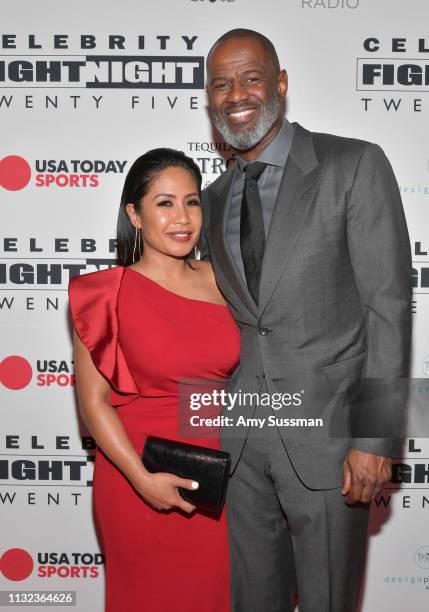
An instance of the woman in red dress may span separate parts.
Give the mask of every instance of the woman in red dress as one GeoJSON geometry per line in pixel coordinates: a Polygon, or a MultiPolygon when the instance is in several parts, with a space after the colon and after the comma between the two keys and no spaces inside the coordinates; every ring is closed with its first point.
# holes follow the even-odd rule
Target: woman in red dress
{"type": "Polygon", "coordinates": [[[218,434],[196,439],[181,436],[178,429],[178,385],[181,379],[197,378],[226,381],[238,364],[240,348],[239,331],[217,287],[210,263],[189,259],[202,228],[200,200],[201,175],[197,166],[182,153],[168,149],[156,149],[138,158],[126,177],[118,219],[118,253],[121,266],[75,277],[69,283],[69,297],[74,328],[74,353],[77,390],[81,415],[97,443],[94,474],[94,510],[105,558],[106,612],[230,612],[229,566],[226,513],[214,518],[199,513],[179,495],[178,487],[195,488],[198,484],[167,473],[149,474],[141,463],[141,454],[147,435],[155,435],[220,449],[218,434]]]}

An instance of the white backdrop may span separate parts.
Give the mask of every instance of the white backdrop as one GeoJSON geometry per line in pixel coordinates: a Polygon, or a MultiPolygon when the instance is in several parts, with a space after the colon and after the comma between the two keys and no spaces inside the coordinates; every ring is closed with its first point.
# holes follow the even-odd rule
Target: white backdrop
{"type": "MultiPolygon", "coordinates": [[[[428,434],[427,411],[429,384],[429,158],[426,139],[429,110],[429,39],[427,31],[429,8],[426,0],[407,3],[397,0],[134,0],[61,3],[44,0],[34,3],[18,0],[1,8],[0,45],[0,252],[0,382],[1,404],[0,459],[0,591],[33,590],[76,590],[78,611],[103,610],[103,564],[91,516],[91,441],[78,418],[74,392],[71,336],[67,316],[67,287],[70,274],[90,272],[113,263],[116,216],[124,175],[135,158],[152,147],[169,146],[185,151],[200,165],[206,185],[223,169],[222,155],[212,137],[202,85],[202,62],[213,41],[226,30],[239,26],[260,30],[273,41],[289,74],[288,117],[310,129],[366,139],[381,145],[391,161],[401,189],[412,243],[415,272],[413,376],[421,380],[413,386],[413,401],[420,411],[412,436],[428,434]],[[115,38],[124,48],[109,48],[109,35],[115,38]]],[[[378,505],[373,506],[366,584],[362,604],[363,612],[427,610],[429,595],[429,534],[427,528],[429,501],[429,439],[413,437],[407,440],[403,459],[398,458],[395,477],[378,505]]]]}

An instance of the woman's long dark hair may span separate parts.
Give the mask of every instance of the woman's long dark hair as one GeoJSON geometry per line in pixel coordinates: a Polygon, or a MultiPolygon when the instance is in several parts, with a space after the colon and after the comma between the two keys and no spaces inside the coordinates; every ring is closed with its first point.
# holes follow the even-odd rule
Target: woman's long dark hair
{"type": "MultiPolygon", "coordinates": [[[[121,198],[117,224],[117,240],[118,260],[121,266],[127,266],[133,263],[133,253],[135,242],[135,229],[126,211],[126,204],[132,203],[138,213],[141,208],[141,200],[148,192],[152,182],[161,171],[172,166],[181,167],[189,171],[194,177],[197,184],[199,194],[201,195],[201,186],[202,178],[200,170],[193,160],[180,151],[168,148],[158,148],[149,151],[135,160],[127,174],[124,185],[121,198]]],[[[143,253],[139,251],[138,257],[143,253]]]]}

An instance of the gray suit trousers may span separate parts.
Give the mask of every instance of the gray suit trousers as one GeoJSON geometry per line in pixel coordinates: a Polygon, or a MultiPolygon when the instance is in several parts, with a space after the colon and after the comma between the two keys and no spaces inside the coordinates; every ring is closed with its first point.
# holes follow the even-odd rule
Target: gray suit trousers
{"type": "MultiPolygon", "coordinates": [[[[340,488],[324,490],[311,490],[304,485],[295,472],[277,428],[273,427],[260,430],[252,428],[244,446],[243,453],[229,484],[227,501],[231,562],[232,612],[292,612],[295,590],[299,592],[299,612],[353,612],[356,608],[365,562],[369,513],[369,504],[347,505],[340,488]]],[[[258,406],[255,416],[269,416],[271,408],[258,406]]]]}

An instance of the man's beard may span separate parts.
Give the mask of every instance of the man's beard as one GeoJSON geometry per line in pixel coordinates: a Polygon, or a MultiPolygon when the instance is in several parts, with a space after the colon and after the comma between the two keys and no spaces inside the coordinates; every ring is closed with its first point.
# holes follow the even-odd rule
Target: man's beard
{"type": "MultiPolygon", "coordinates": [[[[229,127],[221,115],[217,112],[211,111],[212,120],[214,125],[223,137],[226,143],[231,145],[236,150],[244,151],[252,148],[262,140],[270,130],[278,117],[280,109],[280,100],[275,90],[265,104],[261,105],[261,112],[257,124],[246,132],[238,133],[234,133],[229,127]]],[[[239,105],[236,109],[239,110],[239,105]]]]}

